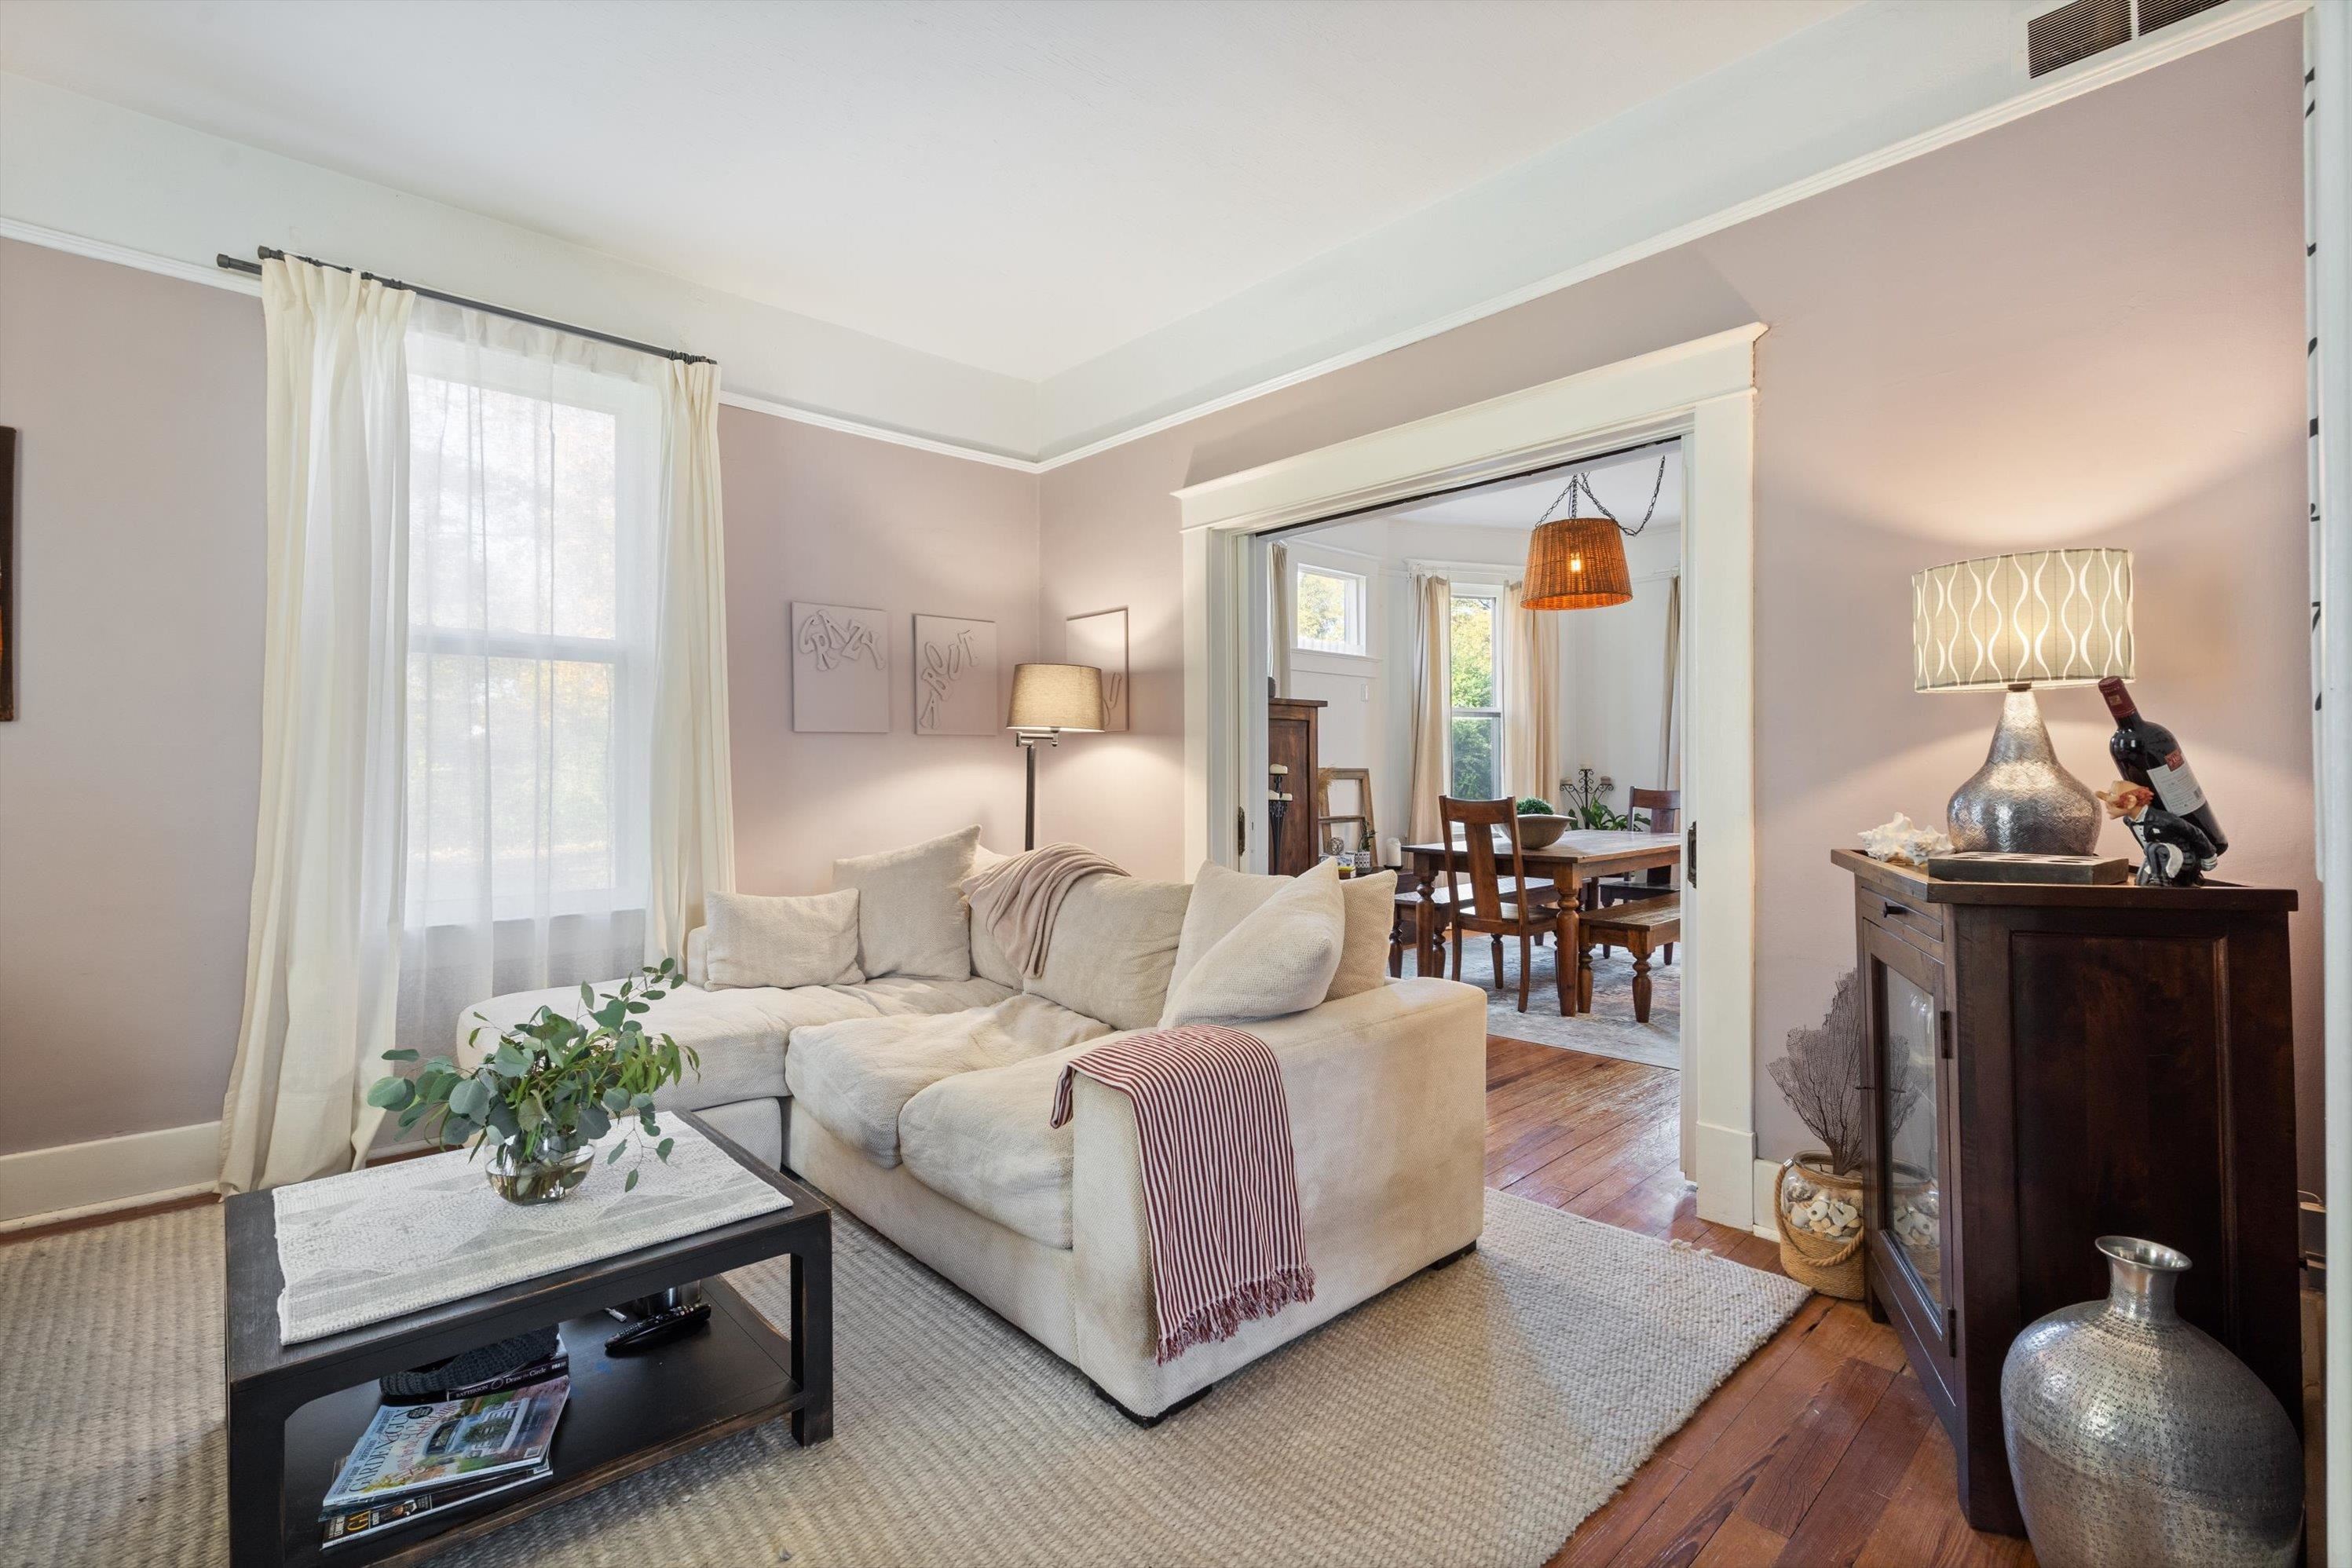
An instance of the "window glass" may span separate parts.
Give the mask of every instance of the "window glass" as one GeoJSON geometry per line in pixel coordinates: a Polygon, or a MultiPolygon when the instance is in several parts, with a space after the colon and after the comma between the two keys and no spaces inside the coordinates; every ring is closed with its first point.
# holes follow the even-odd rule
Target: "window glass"
{"type": "Polygon", "coordinates": [[[1496,658],[1498,597],[1492,592],[1465,591],[1454,595],[1449,630],[1451,704],[1449,791],[1460,799],[1497,799],[1501,793],[1501,676],[1496,658]]]}
{"type": "Polygon", "coordinates": [[[1366,651],[1365,579],[1360,575],[1318,567],[1301,566],[1296,570],[1294,644],[1299,650],[1362,655],[1366,651]]]}

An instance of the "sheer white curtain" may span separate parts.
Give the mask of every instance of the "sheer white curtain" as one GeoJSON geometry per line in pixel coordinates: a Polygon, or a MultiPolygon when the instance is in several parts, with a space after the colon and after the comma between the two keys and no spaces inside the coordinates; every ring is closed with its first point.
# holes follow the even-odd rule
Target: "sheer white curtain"
{"type": "Polygon", "coordinates": [[[495,993],[614,978],[657,951],[682,957],[686,923],[698,918],[701,892],[731,875],[731,822],[727,810],[723,607],[712,371],[433,301],[419,302],[409,338],[410,462],[406,879],[398,1030],[403,1045],[444,1051],[463,1007],[495,993]]]}
{"type": "Polygon", "coordinates": [[[298,261],[269,259],[262,265],[266,356],[266,601],[262,770],[244,1012],[223,1115],[221,1186],[247,1191],[350,1168],[382,1119],[362,1099],[393,1040],[401,924],[407,418],[404,342],[413,296],[370,280],[298,261]]]}
{"type": "Polygon", "coordinates": [[[1503,682],[1505,790],[1517,799],[1532,796],[1552,802],[1559,782],[1559,611],[1528,610],[1524,604],[1523,583],[1515,580],[1506,584],[1504,611],[1509,645],[1503,682]]]}

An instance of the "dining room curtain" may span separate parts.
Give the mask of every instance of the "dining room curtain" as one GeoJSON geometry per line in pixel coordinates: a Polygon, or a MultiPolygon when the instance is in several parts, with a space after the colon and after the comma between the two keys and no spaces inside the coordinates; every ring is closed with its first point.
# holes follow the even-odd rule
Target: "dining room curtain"
{"type": "Polygon", "coordinates": [[[462,1009],[494,994],[613,980],[661,957],[680,958],[706,893],[732,885],[724,611],[714,366],[687,363],[479,311],[425,301],[410,332],[412,430],[409,814],[399,1042],[429,1054],[448,1050],[462,1009]]]}
{"type": "Polygon", "coordinates": [[[1414,655],[1409,782],[1409,825],[1413,842],[1433,842],[1444,835],[1438,802],[1449,787],[1451,582],[1442,575],[1420,573],[1413,577],[1415,613],[1414,655]]]}
{"type": "Polygon", "coordinates": [[[1679,575],[1670,580],[1665,604],[1664,646],[1664,685],[1660,738],[1659,789],[1678,789],[1681,749],[1679,662],[1681,610],[1679,575]]]}
{"type": "Polygon", "coordinates": [[[1559,612],[1528,609],[1524,603],[1523,582],[1512,580],[1505,584],[1505,614],[1509,638],[1503,679],[1504,761],[1507,791],[1516,798],[1536,797],[1551,802],[1559,779],[1559,612]]]}
{"type": "Polygon", "coordinates": [[[1296,601],[1290,580],[1288,552],[1286,545],[1272,544],[1269,554],[1270,630],[1269,669],[1276,696],[1292,695],[1292,656],[1296,641],[1295,623],[1296,601]]]}
{"type": "Polygon", "coordinates": [[[383,1120],[363,1098],[394,1040],[402,917],[408,566],[405,523],[409,434],[404,342],[415,296],[382,282],[285,257],[261,264],[266,366],[264,669],[261,768],[243,1012],[223,1110],[219,1186],[244,1192],[352,1168],[383,1120]]]}

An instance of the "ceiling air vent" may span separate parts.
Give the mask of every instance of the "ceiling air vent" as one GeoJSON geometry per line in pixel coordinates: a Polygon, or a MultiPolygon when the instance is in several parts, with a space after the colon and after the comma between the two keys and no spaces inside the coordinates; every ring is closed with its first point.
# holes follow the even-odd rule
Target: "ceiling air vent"
{"type": "Polygon", "coordinates": [[[2027,21],[2028,77],[2035,78],[2074,64],[2131,39],[2131,0],[2073,0],[2069,3],[2027,21]]]}
{"type": "Polygon", "coordinates": [[[2226,0],[2139,0],[2138,11],[2139,31],[2143,37],[2160,28],[2224,3],[2226,0]]]}

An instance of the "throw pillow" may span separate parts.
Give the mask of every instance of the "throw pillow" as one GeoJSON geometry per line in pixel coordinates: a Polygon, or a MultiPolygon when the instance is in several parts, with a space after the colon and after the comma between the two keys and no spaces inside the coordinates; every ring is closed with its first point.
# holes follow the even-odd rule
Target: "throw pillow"
{"type": "MultiPolygon", "coordinates": [[[[1291,883],[1294,878],[1239,873],[1210,862],[1202,865],[1187,914],[1170,986],[1171,995],[1202,958],[1245,917],[1291,883]]],[[[1387,983],[1387,950],[1393,920],[1396,873],[1387,872],[1339,881],[1346,926],[1340,962],[1325,999],[1339,999],[1387,983]]]]}
{"type": "Polygon", "coordinates": [[[860,893],[853,888],[825,894],[780,897],[729,893],[706,894],[708,988],[855,984],[865,978],[858,963],[860,893]]]}
{"type": "Polygon", "coordinates": [[[1340,960],[1326,998],[1335,999],[1379,988],[1389,982],[1387,961],[1395,913],[1396,872],[1389,871],[1347,878],[1341,882],[1345,930],[1340,960]]]}
{"type": "Polygon", "coordinates": [[[835,862],[835,885],[859,893],[858,930],[861,961],[867,977],[890,975],[955,980],[967,979],[972,974],[967,903],[960,884],[971,873],[979,831],[976,826],[903,849],[835,862]]]}
{"type": "Polygon", "coordinates": [[[1187,884],[1104,874],[1088,876],[1072,887],[1063,901],[1051,936],[1044,974],[1024,978],[1024,990],[1121,1030],[1151,1028],[1161,1013],[1192,890],[1187,884]]]}
{"type": "MultiPolygon", "coordinates": [[[[1018,966],[1005,955],[987,923],[974,916],[970,919],[971,956],[974,974],[1018,991],[1023,988],[1024,979],[1018,966]]],[[[975,877],[1011,858],[992,852],[983,845],[976,845],[971,873],[975,877]]]]}
{"type": "Polygon", "coordinates": [[[1285,1016],[1316,1007],[1325,999],[1339,965],[1345,933],[1345,906],[1336,866],[1327,861],[1293,880],[1245,916],[1202,956],[1179,985],[1171,986],[1160,1027],[1210,1020],[1245,1022],[1285,1016]]]}

